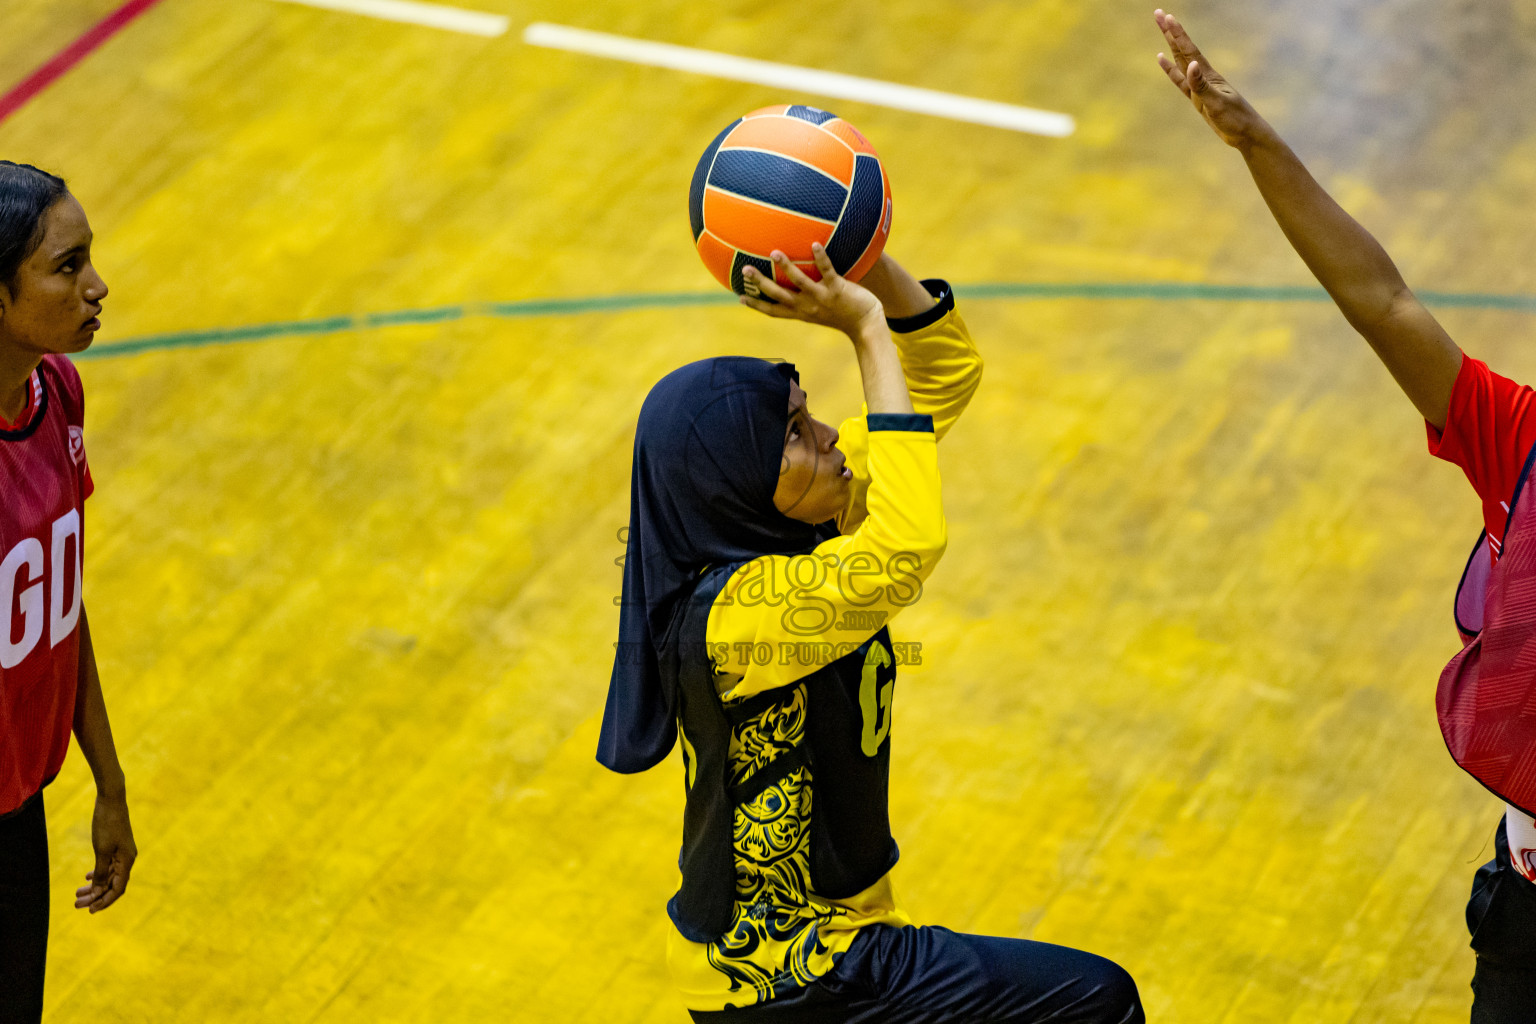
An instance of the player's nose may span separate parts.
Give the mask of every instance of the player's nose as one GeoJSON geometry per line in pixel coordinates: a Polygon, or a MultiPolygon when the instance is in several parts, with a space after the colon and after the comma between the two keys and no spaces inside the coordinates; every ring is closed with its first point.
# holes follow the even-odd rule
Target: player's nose
{"type": "Polygon", "coordinates": [[[93,268],[91,272],[91,277],[86,283],[84,294],[88,301],[99,304],[108,294],[109,289],[105,281],[93,268]]]}

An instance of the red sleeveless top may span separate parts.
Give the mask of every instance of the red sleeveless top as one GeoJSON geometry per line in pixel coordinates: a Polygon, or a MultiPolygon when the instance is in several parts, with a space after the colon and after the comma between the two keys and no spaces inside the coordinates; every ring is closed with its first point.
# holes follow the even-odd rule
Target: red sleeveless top
{"type": "Polygon", "coordinates": [[[14,811],[56,775],[62,765],[68,745],[78,684],[79,628],[83,566],[83,505],[93,488],[83,445],[83,391],[77,371],[64,356],[48,355],[33,375],[28,409],[17,423],[0,424],[0,626],[0,760],[0,815],[14,811]]]}

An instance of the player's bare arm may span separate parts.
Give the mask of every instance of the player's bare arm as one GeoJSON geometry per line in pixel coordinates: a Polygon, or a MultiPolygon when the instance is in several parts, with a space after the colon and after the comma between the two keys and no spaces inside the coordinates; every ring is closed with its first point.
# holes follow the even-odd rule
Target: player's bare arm
{"type": "Polygon", "coordinates": [[[853,343],[862,376],[865,400],[870,413],[911,414],[913,409],[895,343],[887,326],[885,309],[873,292],[837,274],[822,245],[814,244],[812,253],[822,280],[814,282],[779,250],[772,253],[773,261],[794,287],[786,288],[749,267],[743,272],[755,280],[762,293],[774,301],[742,296],[741,303],[773,317],[797,319],[843,331],[853,343]]]}
{"type": "Polygon", "coordinates": [[[98,789],[92,823],[92,842],[95,854],[95,867],[85,875],[88,884],[77,889],[75,908],[89,910],[92,914],[111,906],[125,892],[137,853],[127,807],[125,779],[115,747],[102,691],[86,614],[82,606],[79,626],[81,639],[78,688],[73,728],[79,746],[91,769],[98,789]]]}
{"type": "Polygon", "coordinates": [[[881,256],[859,282],[879,299],[887,317],[893,319],[901,319],[916,316],[930,309],[937,301],[919,281],[904,268],[886,251],[881,256]]]}
{"type": "Polygon", "coordinates": [[[1443,428],[1462,357],[1461,350],[1407,286],[1390,257],[1372,235],[1339,206],[1315,180],[1289,146],[1225,78],[1214,70],[1176,17],[1159,10],[1154,15],[1170,49],[1157,57],[1169,80],[1184,93],[1219,137],[1242,154],[1259,190],[1288,240],[1352,325],[1367,340],[1420,413],[1437,428],[1443,428]]]}

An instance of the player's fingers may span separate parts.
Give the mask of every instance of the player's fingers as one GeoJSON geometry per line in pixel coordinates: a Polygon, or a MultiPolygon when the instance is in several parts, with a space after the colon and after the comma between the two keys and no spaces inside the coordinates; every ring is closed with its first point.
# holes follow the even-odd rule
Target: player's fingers
{"type": "Polygon", "coordinates": [[[738,297],[741,304],[753,309],[766,315],[778,318],[785,318],[792,315],[783,305],[766,301],[760,298],[745,295],[738,297]]]}
{"type": "Polygon", "coordinates": [[[1164,13],[1163,26],[1166,33],[1173,39],[1180,42],[1188,38],[1187,33],[1177,18],[1172,13],[1164,13]]]}
{"type": "Polygon", "coordinates": [[[1172,32],[1172,39],[1177,55],[1187,61],[1206,61],[1202,53],[1179,21],[1170,15],[1168,19],[1172,32]]]}
{"type": "Polygon", "coordinates": [[[1194,93],[1203,93],[1207,88],[1209,81],[1204,71],[1196,60],[1189,64],[1187,73],[1188,91],[1194,93]]]}
{"type": "Polygon", "coordinates": [[[796,291],[804,293],[814,289],[817,284],[783,253],[776,251],[771,255],[776,265],[796,291]]]}
{"type": "Polygon", "coordinates": [[[1169,23],[1171,16],[1164,14],[1158,19],[1158,25],[1163,34],[1172,54],[1178,58],[1180,48],[1177,40],[1169,23]]]}
{"type": "Polygon", "coordinates": [[[118,900],[126,890],[126,879],[114,879],[114,885],[106,891],[93,909],[98,910],[106,909],[118,900]]]}
{"type": "Polygon", "coordinates": [[[119,870],[115,869],[97,893],[92,902],[92,910],[100,909],[114,901],[122,894],[126,886],[126,879],[119,870]]]}
{"type": "Polygon", "coordinates": [[[1187,96],[1190,92],[1186,77],[1178,69],[1165,55],[1159,54],[1158,59],[1159,64],[1171,82],[1187,96]]]}
{"type": "Polygon", "coordinates": [[[812,248],[813,259],[824,284],[830,285],[836,282],[839,276],[834,266],[826,253],[824,246],[819,243],[813,243],[812,248]]]}
{"type": "Polygon", "coordinates": [[[795,292],[782,286],[770,275],[763,274],[755,268],[745,268],[744,275],[750,274],[750,279],[755,282],[762,294],[779,303],[793,305],[795,300],[795,292]]]}
{"type": "Polygon", "coordinates": [[[1163,12],[1159,12],[1158,24],[1160,29],[1174,51],[1176,57],[1181,46],[1176,20],[1173,15],[1163,12]]]}

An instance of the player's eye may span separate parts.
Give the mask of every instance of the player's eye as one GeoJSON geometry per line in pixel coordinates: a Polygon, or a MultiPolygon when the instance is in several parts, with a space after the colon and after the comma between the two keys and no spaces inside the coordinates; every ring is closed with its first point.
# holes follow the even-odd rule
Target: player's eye
{"type": "Polygon", "coordinates": [[[67,261],[60,266],[59,271],[63,273],[73,273],[77,270],[77,265],[75,260],[72,259],[67,261]]]}

